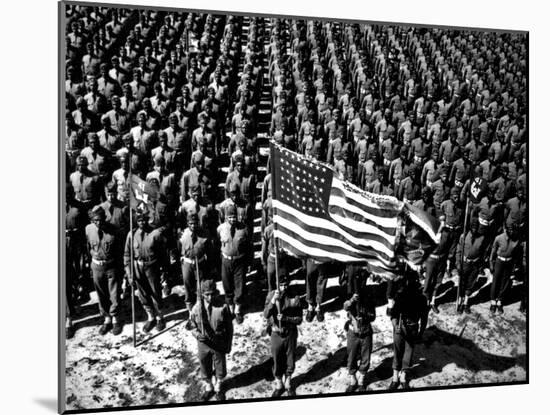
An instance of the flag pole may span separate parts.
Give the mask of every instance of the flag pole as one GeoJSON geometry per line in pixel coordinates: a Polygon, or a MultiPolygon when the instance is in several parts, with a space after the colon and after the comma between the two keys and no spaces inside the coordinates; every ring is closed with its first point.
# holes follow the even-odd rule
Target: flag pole
{"type": "Polygon", "coordinates": [[[134,280],[134,262],[133,229],[133,215],[131,199],[132,191],[132,159],[131,150],[129,147],[128,152],[129,158],[128,162],[129,166],[129,180],[128,187],[129,191],[128,200],[129,205],[130,225],[130,291],[131,303],[132,315],[133,337],[133,343],[134,349],[136,346],[136,324],[135,317],[134,280]]]}
{"type": "MultiPolygon", "coordinates": [[[[275,231],[276,229],[275,223],[272,217],[274,229],[273,236],[274,240],[275,256],[275,264],[276,286],[276,290],[279,290],[280,285],[279,276],[279,268],[278,259],[279,255],[278,248],[278,241],[275,231]]],[[[275,173],[275,163],[274,159],[275,143],[270,146],[270,154],[270,161],[271,175],[270,179],[271,181],[271,185],[272,201],[274,200],[275,190],[275,179],[274,181],[275,173]]],[[[276,302],[277,311],[279,315],[281,312],[280,300],[278,299],[276,302]]],[[[282,323],[279,320],[280,328],[282,323]]],[[[273,216],[274,214],[274,208],[273,210],[273,216]]],[[[268,283],[269,286],[269,280],[268,283]]]]}
{"type": "Polygon", "coordinates": [[[466,206],[465,213],[463,230],[462,235],[461,252],[460,265],[460,272],[458,272],[458,278],[457,295],[455,307],[455,311],[458,312],[460,296],[460,288],[462,276],[461,275],[463,269],[464,255],[464,249],[467,232],[467,226],[470,203],[468,196],[466,202],[466,206]]]}

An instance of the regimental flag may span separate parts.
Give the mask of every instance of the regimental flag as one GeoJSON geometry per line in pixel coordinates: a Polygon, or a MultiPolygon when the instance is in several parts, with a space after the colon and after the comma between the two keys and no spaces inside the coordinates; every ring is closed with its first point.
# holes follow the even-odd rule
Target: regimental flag
{"type": "Polygon", "coordinates": [[[322,262],[337,261],[348,263],[366,263],[372,273],[389,278],[393,278],[396,265],[396,256],[395,252],[397,236],[400,231],[399,224],[404,204],[395,198],[368,193],[338,178],[337,174],[330,166],[308,158],[271,143],[270,145],[272,180],[273,218],[275,233],[280,247],[292,255],[299,257],[309,257],[322,262]]]}
{"type": "Polygon", "coordinates": [[[474,203],[479,203],[484,196],[486,195],[488,187],[487,181],[480,177],[476,177],[472,179],[469,189],[468,195],[470,200],[474,203]]]}
{"type": "Polygon", "coordinates": [[[130,200],[132,209],[154,211],[154,204],[158,199],[159,195],[159,191],[158,187],[148,182],[143,180],[133,173],[129,178],[130,200]]]}

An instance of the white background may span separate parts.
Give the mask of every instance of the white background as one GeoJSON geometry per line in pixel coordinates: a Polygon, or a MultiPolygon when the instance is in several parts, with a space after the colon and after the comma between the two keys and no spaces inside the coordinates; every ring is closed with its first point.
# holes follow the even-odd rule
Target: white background
{"type": "MultiPolygon", "coordinates": [[[[51,414],[55,412],[57,391],[57,123],[57,2],[53,0],[10,0],[4,2],[0,30],[1,59],[0,100],[2,125],[0,129],[2,193],[0,239],[0,325],[2,332],[0,339],[0,413],[51,414]]],[[[549,275],[546,271],[548,190],[547,162],[548,146],[548,105],[549,31],[548,10],[532,1],[414,1],[400,0],[359,2],[350,0],[325,1],[301,0],[250,1],[194,0],[179,1],[157,0],[145,1],[127,0],[134,4],[287,14],[295,15],[525,30],[530,30],[530,238],[531,294],[530,317],[530,385],[340,398],[311,399],[273,403],[261,403],[143,411],[130,413],[148,414],[157,413],[229,414],[285,412],[314,414],[352,412],[393,414],[400,410],[410,413],[478,413],[491,414],[546,413],[550,371],[548,367],[549,334],[548,309],[549,275]]]]}

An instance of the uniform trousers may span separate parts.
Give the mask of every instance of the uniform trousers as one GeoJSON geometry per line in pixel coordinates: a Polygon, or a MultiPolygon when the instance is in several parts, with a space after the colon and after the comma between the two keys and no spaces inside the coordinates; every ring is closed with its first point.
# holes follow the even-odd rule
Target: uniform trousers
{"type": "Polygon", "coordinates": [[[491,300],[502,300],[504,296],[510,285],[510,278],[512,271],[513,265],[512,261],[502,261],[497,258],[495,262],[492,284],[491,285],[490,296],[491,300]]]}
{"type": "Polygon", "coordinates": [[[200,371],[202,378],[210,381],[214,373],[217,379],[223,379],[227,375],[226,362],[226,354],[216,350],[201,341],[198,341],[198,356],[200,364],[200,371]]]}
{"type": "Polygon", "coordinates": [[[424,285],[423,292],[427,299],[431,299],[434,294],[435,296],[440,285],[441,285],[446,267],[445,257],[434,258],[430,257],[426,261],[426,269],[424,285]]]}
{"type": "Polygon", "coordinates": [[[100,313],[103,317],[108,317],[110,316],[117,317],[120,311],[119,300],[121,281],[120,275],[117,271],[118,269],[114,264],[108,265],[98,265],[92,261],[91,266],[94,288],[97,294],[100,313]]]}
{"type": "Polygon", "coordinates": [[[349,328],[347,334],[347,351],[348,355],[347,366],[350,375],[354,375],[358,369],[361,374],[365,374],[369,369],[372,350],[372,333],[362,336],[359,335],[349,328]]]}
{"type": "Polygon", "coordinates": [[[464,261],[463,263],[460,281],[459,290],[459,296],[463,297],[464,295],[469,296],[472,294],[475,282],[479,273],[479,266],[477,263],[464,261]]]}
{"type": "Polygon", "coordinates": [[[310,304],[316,304],[320,306],[323,301],[324,294],[327,283],[326,265],[315,263],[311,261],[308,261],[306,267],[306,301],[310,304]]]}
{"type": "Polygon", "coordinates": [[[273,370],[273,374],[276,378],[280,378],[284,375],[290,375],[294,372],[295,366],[295,353],[297,345],[297,341],[298,333],[296,328],[292,328],[283,333],[272,331],[271,338],[271,350],[274,363],[273,370]]]}
{"type": "Polygon", "coordinates": [[[162,287],[160,279],[160,270],[159,265],[155,262],[151,264],[145,264],[141,265],[136,262],[135,271],[135,280],[138,290],[138,297],[146,312],[152,315],[160,315],[163,307],[162,296],[162,287]]]}
{"type": "Polygon", "coordinates": [[[246,287],[245,283],[246,257],[235,259],[228,259],[222,256],[221,276],[225,295],[226,302],[229,304],[233,304],[233,303],[241,305],[244,303],[244,299],[246,287]]]}
{"type": "Polygon", "coordinates": [[[406,371],[411,368],[414,349],[414,340],[409,336],[405,335],[401,329],[398,329],[399,321],[396,317],[392,319],[393,331],[393,348],[394,354],[392,366],[393,370],[399,371],[401,370],[406,371]]]}

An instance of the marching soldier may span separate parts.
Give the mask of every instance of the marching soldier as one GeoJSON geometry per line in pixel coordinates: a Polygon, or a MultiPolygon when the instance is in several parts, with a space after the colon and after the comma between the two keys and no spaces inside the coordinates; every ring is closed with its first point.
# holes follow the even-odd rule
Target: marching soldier
{"type": "Polygon", "coordinates": [[[295,393],[291,380],[295,367],[295,355],[298,333],[297,326],[302,323],[302,312],[299,296],[289,296],[287,280],[281,280],[279,289],[270,292],[267,297],[264,311],[264,315],[268,323],[268,334],[270,334],[271,351],[273,360],[273,373],[276,385],[272,397],[278,397],[282,395],[286,389],[289,395],[293,396],[295,393]],[[283,382],[283,375],[285,378],[283,382]]]}
{"type": "Polygon", "coordinates": [[[138,212],[136,219],[138,227],[133,236],[129,233],[127,237],[124,253],[124,264],[126,275],[130,278],[130,268],[131,264],[130,249],[134,249],[133,260],[135,282],[138,289],[138,296],[147,314],[147,321],[142,328],[145,333],[150,332],[155,326],[160,331],[164,330],[165,326],[163,311],[161,274],[161,268],[165,271],[168,265],[167,244],[166,238],[163,234],[163,227],[152,229],[147,222],[147,215],[142,212],[138,212]]]}
{"type": "Polygon", "coordinates": [[[220,297],[213,280],[203,280],[200,284],[200,292],[201,296],[192,309],[190,317],[191,325],[191,332],[197,341],[201,375],[206,385],[202,400],[209,400],[215,394],[216,399],[220,401],[225,399],[222,383],[227,373],[226,360],[226,355],[231,352],[233,332],[232,314],[227,304],[224,304],[220,297]],[[214,383],[211,381],[214,375],[214,383]]]}
{"type": "Polygon", "coordinates": [[[226,211],[227,217],[227,221],[218,226],[217,231],[218,240],[221,246],[221,275],[226,299],[231,311],[235,316],[238,324],[243,323],[243,306],[245,298],[246,285],[245,282],[246,270],[249,258],[250,251],[249,246],[249,233],[247,227],[237,219],[237,209],[235,205],[229,205],[226,211]]]}
{"type": "Polygon", "coordinates": [[[409,372],[412,365],[413,354],[415,345],[422,337],[427,324],[428,312],[428,308],[419,286],[415,273],[410,272],[397,284],[399,285],[395,292],[394,303],[393,307],[390,312],[390,316],[393,328],[393,348],[394,354],[392,367],[393,371],[392,381],[389,386],[389,390],[395,390],[401,385],[402,389],[409,389],[409,372]]]}
{"type": "Polygon", "coordinates": [[[456,256],[456,262],[460,276],[458,313],[471,313],[471,308],[469,302],[473,289],[474,285],[484,258],[483,259],[486,248],[486,236],[479,232],[479,223],[473,220],[470,225],[470,231],[466,234],[462,234],[459,241],[456,256]]]}
{"type": "Polygon", "coordinates": [[[91,213],[91,224],[86,226],[85,231],[89,253],[91,257],[91,268],[95,290],[98,296],[98,301],[100,313],[104,318],[104,322],[98,331],[102,336],[112,329],[113,334],[118,336],[122,331],[123,325],[119,318],[120,311],[119,298],[121,279],[118,271],[116,259],[120,257],[119,245],[116,239],[118,232],[112,225],[106,222],[106,214],[102,207],[96,206],[91,213]]]}
{"type": "Polygon", "coordinates": [[[348,353],[347,367],[350,377],[350,383],[345,392],[353,392],[359,387],[360,391],[365,391],[366,387],[365,381],[365,377],[370,365],[370,361],[372,350],[372,338],[373,334],[371,323],[376,317],[375,305],[372,297],[368,295],[366,286],[363,286],[348,300],[344,304],[344,309],[347,313],[348,319],[344,327],[347,337],[347,355],[348,353]],[[356,375],[359,370],[359,383],[356,375]]]}
{"type": "Polygon", "coordinates": [[[180,254],[181,267],[185,291],[187,309],[191,314],[192,308],[196,301],[196,291],[197,279],[201,280],[201,275],[208,279],[208,270],[211,266],[212,252],[212,248],[211,241],[207,232],[200,224],[199,217],[196,212],[189,212],[187,216],[187,227],[183,232],[178,241],[178,250],[180,254]],[[199,273],[197,276],[197,268],[199,273]]]}
{"type": "Polygon", "coordinates": [[[491,286],[491,301],[490,310],[492,314],[496,311],[500,314],[504,313],[502,304],[502,300],[510,284],[510,277],[516,263],[522,256],[521,252],[522,248],[516,226],[512,225],[506,227],[504,232],[497,236],[493,243],[490,258],[490,270],[493,274],[493,278],[491,286]]]}

